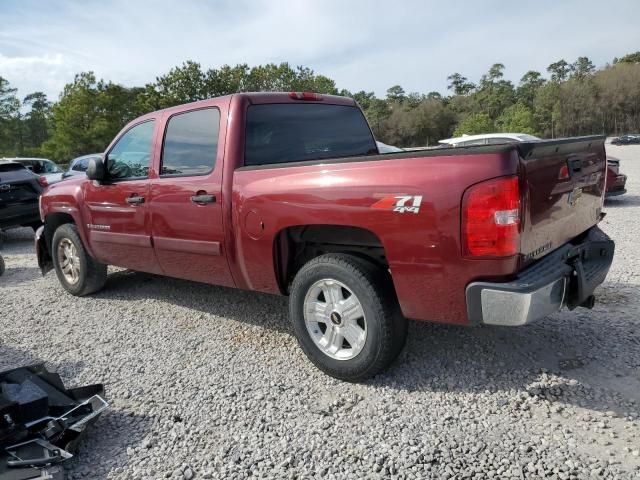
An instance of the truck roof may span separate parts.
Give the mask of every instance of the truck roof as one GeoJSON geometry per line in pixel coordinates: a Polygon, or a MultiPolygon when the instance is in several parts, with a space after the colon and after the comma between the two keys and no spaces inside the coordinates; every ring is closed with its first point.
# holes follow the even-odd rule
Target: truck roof
{"type": "Polygon", "coordinates": [[[241,92],[228,95],[182,104],[148,113],[138,118],[139,119],[154,115],[160,112],[182,111],[191,107],[206,107],[212,105],[214,101],[226,98],[239,97],[245,98],[249,104],[288,103],[312,103],[338,105],[357,106],[356,102],[351,98],[342,96],[322,94],[314,94],[318,100],[312,100],[294,97],[302,97],[303,92],[241,92]]]}

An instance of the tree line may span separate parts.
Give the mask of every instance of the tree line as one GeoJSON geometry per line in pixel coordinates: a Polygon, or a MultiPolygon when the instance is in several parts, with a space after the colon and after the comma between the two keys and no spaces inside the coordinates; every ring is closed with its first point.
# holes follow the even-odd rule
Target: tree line
{"type": "Polygon", "coordinates": [[[334,80],[301,66],[293,67],[287,63],[250,66],[244,64],[204,70],[199,63],[188,61],[142,87],[127,87],[97,78],[91,71],[77,74],[72,82],[66,85],[56,101],[50,101],[43,92],[30,93],[21,100],[7,80],[0,75],[0,156],[44,156],[64,163],[79,155],[102,151],[127,121],[147,112],[197,100],[238,92],[253,91],[308,91],[349,96],[355,99],[363,109],[378,140],[403,147],[432,145],[440,139],[454,135],[486,133],[498,131],[528,133],[547,138],[592,134],[616,134],[629,131],[640,131],[640,51],[614,60],[599,70],[588,57],[579,57],[572,64],[562,59],[549,65],[545,74],[532,70],[524,74],[517,85],[504,78],[505,65],[496,63],[474,83],[459,72],[447,76],[449,94],[406,92],[399,84],[388,88],[385,98],[378,98],[373,92],[338,89],[334,80]]]}

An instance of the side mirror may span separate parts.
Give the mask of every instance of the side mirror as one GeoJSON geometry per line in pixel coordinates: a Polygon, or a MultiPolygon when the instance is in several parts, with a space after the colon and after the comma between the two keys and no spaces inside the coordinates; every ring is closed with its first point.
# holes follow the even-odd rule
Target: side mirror
{"type": "Polygon", "coordinates": [[[106,171],[104,161],[102,158],[97,159],[90,159],[86,173],[87,177],[91,180],[101,181],[105,179],[106,171]]]}

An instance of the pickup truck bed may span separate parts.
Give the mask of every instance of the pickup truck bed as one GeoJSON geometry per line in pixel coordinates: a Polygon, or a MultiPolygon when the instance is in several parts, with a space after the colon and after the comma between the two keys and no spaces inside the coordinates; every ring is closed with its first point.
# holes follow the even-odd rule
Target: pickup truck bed
{"type": "Polygon", "coordinates": [[[379,154],[371,131],[356,104],[348,98],[293,93],[289,94],[239,94],[153,112],[130,123],[108,148],[103,161],[92,161],[86,179],[71,179],[49,188],[43,197],[41,214],[46,223],[36,243],[43,272],[54,266],[63,286],[73,294],[84,295],[103,287],[107,264],[220,285],[290,295],[290,315],[301,346],[313,362],[329,374],[349,380],[367,378],[386,366],[401,350],[406,334],[406,318],[462,324],[522,325],[563,307],[592,306],[594,288],[604,279],[613,255],[613,243],[595,227],[602,216],[606,164],[603,137],[594,137],[500,145],[379,154]]]}

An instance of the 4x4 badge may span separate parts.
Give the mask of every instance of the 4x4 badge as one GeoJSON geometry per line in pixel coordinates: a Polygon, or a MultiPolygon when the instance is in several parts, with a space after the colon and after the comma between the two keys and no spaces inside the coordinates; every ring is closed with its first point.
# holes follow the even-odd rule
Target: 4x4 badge
{"type": "Polygon", "coordinates": [[[420,195],[413,196],[405,195],[390,195],[381,199],[372,205],[371,208],[385,210],[389,210],[400,213],[410,212],[415,214],[419,213],[422,200],[422,196],[420,195]]]}

